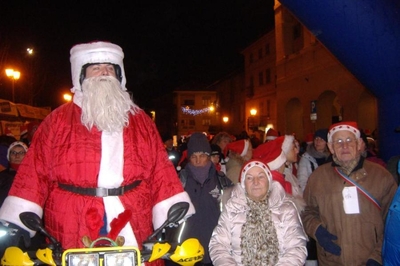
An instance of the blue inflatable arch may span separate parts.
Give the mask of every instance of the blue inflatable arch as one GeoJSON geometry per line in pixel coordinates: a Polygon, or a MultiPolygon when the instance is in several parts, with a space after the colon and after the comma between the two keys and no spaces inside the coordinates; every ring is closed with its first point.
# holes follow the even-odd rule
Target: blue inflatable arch
{"type": "Polygon", "coordinates": [[[321,43],[368,89],[378,98],[378,128],[381,157],[386,161],[392,156],[400,154],[400,133],[396,132],[396,129],[400,130],[400,0],[328,0],[324,1],[318,0],[279,0],[283,5],[316,36],[321,43]]]}

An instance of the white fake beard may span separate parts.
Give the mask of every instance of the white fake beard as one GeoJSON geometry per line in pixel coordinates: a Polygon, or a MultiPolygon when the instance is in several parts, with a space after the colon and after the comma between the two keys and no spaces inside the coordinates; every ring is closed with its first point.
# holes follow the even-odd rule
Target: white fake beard
{"type": "Polygon", "coordinates": [[[90,131],[94,125],[99,131],[114,132],[118,132],[122,131],[123,127],[128,125],[129,121],[129,113],[133,112],[131,108],[135,106],[130,97],[128,92],[123,90],[119,82],[116,78],[109,76],[99,76],[85,79],[82,85],[83,96],[82,103],[82,110],[81,121],[90,131]]]}

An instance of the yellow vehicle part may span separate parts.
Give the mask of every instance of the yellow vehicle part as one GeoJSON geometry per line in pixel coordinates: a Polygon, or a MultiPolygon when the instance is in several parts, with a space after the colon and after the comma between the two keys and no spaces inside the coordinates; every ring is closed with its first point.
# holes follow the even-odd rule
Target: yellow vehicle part
{"type": "Polygon", "coordinates": [[[37,250],[36,255],[36,257],[42,261],[43,262],[47,264],[47,265],[56,266],[56,264],[53,258],[52,254],[52,250],[48,248],[44,248],[46,249],[41,249],[37,250]]]}
{"type": "Polygon", "coordinates": [[[29,257],[27,253],[22,251],[20,248],[16,247],[8,247],[5,251],[5,252],[1,260],[1,265],[6,266],[13,266],[18,265],[22,266],[29,265],[34,265],[34,263],[29,257]]]}
{"type": "Polygon", "coordinates": [[[184,266],[190,266],[202,260],[204,255],[204,249],[202,245],[200,243],[198,239],[193,238],[189,238],[176,248],[175,252],[170,257],[170,259],[176,263],[177,263],[184,266]]]}
{"type": "Polygon", "coordinates": [[[170,244],[166,243],[155,243],[153,247],[151,257],[149,258],[149,262],[151,262],[162,257],[164,255],[170,250],[171,246],[170,244]]]}

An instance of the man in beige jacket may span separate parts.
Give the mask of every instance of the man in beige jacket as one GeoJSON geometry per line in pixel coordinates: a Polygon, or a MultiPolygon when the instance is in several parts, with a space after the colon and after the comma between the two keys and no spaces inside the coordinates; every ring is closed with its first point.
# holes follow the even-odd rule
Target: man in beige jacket
{"type": "Polygon", "coordinates": [[[306,233],[317,241],[318,261],[320,265],[382,265],[381,252],[384,228],[384,220],[397,187],[391,174],[385,169],[377,164],[364,160],[360,152],[360,132],[355,122],[341,122],[331,126],[328,133],[328,146],[333,156],[333,162],[319,166],[311,175],[303,195],[307,205],[302,217],[306,233]]]}

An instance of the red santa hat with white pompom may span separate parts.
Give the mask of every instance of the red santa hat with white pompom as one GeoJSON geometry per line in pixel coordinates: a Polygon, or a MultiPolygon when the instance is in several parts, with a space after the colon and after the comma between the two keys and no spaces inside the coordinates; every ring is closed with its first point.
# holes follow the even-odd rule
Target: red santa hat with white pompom
{"type": "Polygon", "coordinates": [[[332,142],[332,137],[336,132],[341,131],[343,130],[352,132],[356,137],[357,139],[360,138],[360,131],[359,131],[357,123],[353,121],[348,121],[346,122],[342,122],[331,125],[331,128],[330,126],[327,138],[328,136],[328,142],[332,142]]]}

